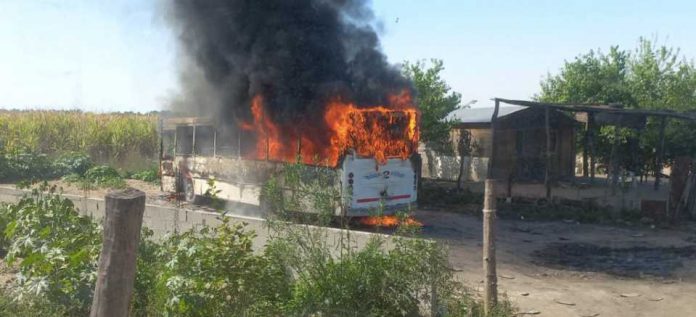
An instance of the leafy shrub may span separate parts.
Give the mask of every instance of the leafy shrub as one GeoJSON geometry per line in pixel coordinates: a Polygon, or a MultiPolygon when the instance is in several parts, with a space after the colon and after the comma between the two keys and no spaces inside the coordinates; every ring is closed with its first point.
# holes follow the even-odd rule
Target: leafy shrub
{"type": "Polygon", "coordinates": [[[83,153],[75,152],[70,152],[60,156],[54,163],[56,170],[60,172],[62,176],[63,175],[75,174],[82,176],[94,165],[89,155],[83,153]]]}
{"type": "Polygon", "coordinates": [[[183,316],[223,316],[232,313],[242,316],[269,316],[280,315],[280,305],[290,289],[285,272],[274,266],[264,256],[254,255],[252,248],[253,234],[244,231],[244,226],[240,224],[233,225],[224,220],[222,225],[214,228],[205,227],[199,230],[192,230],[180,235],[176,235],[164,243],[160,256],[166,259],[166,264],[163,268],[158,280],[156,293],[160,295],[158,306],[168,315],[183,316]]]}
{"type": "Polygon", "coordinates": [[[147,228],[143,227],[141,233],[136,266],[137,269],[134,284],[134,291],[131,302],[130,316],[157,316],[161,315],[161,309],[155,305],[156,294],[154,292],[158,277],[164,264],[161,254],[162,245],[152,240],[153,231],[147,228]]]}
{"type": "Polygon", "coordinates": [[[156,166],[151,168],[144,170],[131,174],[128,178],[139,180],[151,183],[156,183],[157,185],[160,181],[158,168],[156,166]]]}
{"type": "MultiPolygon", "coordinates": [[[[438,291],[438,307],[448,316],[481,316],[481,307],[452,276],[444,247],[430,241],[395,236],[389,245],[382,237],[373,238],[366,246],[358,250],[350,241],[349,231],[344,231],[337,247],[324,229],[271,222],[271,240],[260,254],[252,250],[253,233],[247,232],[243,224],[232,224],[225,216],[219,227],[206,227],[171,236],[162,242],[151,241],[152,231],[143,228],[138,254],[136,276],[130,316],[226,316],[231,314],[245,316],[404,316],[420,315],[429,308],[433,287],[438,291]]],[[[0,293],[0,314],[5,308],[30,315],[55,316],[86,316],[91,303],[101,242],[101,230],[90,218],[79,216],[71,202],[44,185],[16,204],[0,207],[0,215],[10,219],[4,232],[11,241],[7,259],[18,264],[20,270],[16,280],[15,302],[4,302],[0,293]]],[[[493,316],[512,316],[512,309],[507,301],[503,301],[493,316]]]]}
{"type": "Polygon", "coordinates": [[[117,170],[112,167],[105,165],[98,165],[100,166],[95,166],[87,170],[82,177],[78,174],[71,174],[65,177],[64,180],[70,183],[77,183],[79,187],[84,189],[99,188],[123,188],[127,185],[117,170]]]}
{"type": "Polygon", "coordinates": [[[51,160],[46,156],[47,155],[27,152],[19,152],[21,153],[6,154],[0,162],[0,167],[4,169],[0,174],[1,180],[6,181],[33,180],[43,180],[57,177],[59,174],[55,169],[51,160]]]}
{"type": "Polygon", "coordinates": [[[72,315],[86,315],[91,301],[91,296],[96,276],[96,265],[101,245],[101,234],[96,223],[90,218],[81,216],[76,212],[72,201],[57,194],[51,189],[45,193],[36,188],[31,195],[22,199],[19,203],[8,206],[5,210],[11,219],[5,230],[6,236],[12,241],[6,258],[9,264],[18,262],[19,272],[17,279],[17,299],[33,294],[42,297],[57,306],[63,308],[72,315]]]}
{"type": "Polygon", "coordinates": [[[67,314],[63,308],[55,306],[45,299],[36,296],[32,296],[21,301],[15,300],[12,295],[5,290],[0,290],[0,316],[7,317],[16,317],[61,316],[67,316],[67,314]]]}

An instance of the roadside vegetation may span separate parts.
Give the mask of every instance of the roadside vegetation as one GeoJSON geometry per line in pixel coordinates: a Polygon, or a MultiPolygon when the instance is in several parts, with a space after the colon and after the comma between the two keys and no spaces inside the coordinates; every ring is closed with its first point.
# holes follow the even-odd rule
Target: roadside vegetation
{"type": "MultiPolygon", "coordinates": [[[[279,219],[269,222],[271,237],[264,247],[253,246],[254,232],[247,230],[244,224],[230,222],[228,217],[222,216],[220,226],[197,228],[155,240],[150,230],[143,229],[139,250],[135,288],[131,310],[131,316],[227,316],[232,312],[239,316],[414,316],[429,315],[433,289],[437,292],[437,307],[443,316],[482,316],[481,305],[476,296],[458,281],[449,267],[446,250],[432,241],[417,239],[417,230],[404,226],[392,240],[378,235],[359,248],[347,230],[338,245],[319,227],[304,225],[291,225],[279,219]]],[[[7,250],[5,261],[16,270],[11,282],[5,286],[0,294],[0,316],[34,315],[57,316],[83,316],[88,314],[94,285],[97,260],[101,245],[101,228],[91,218],[79,215],[71,201],[61,196],[59,190],[44,183],[18,203],[0,206],[0,228],[3,232],[2,249],[7,250]]],[[[513,308],[507,301],[503,301],[494,316],[513,316],[513,308]]],[[[312,203],[326,204],[329,199],[325,190],[323,195],[311,196],[312,203]]],[[[303,184],[313,189],[318,183],[311,181],[303,184]]],[[[267,193],[275,192],[274,188],[267,188],[267,193]]],[[[210,198],[216,199],[214,190],[210,198]]]]}

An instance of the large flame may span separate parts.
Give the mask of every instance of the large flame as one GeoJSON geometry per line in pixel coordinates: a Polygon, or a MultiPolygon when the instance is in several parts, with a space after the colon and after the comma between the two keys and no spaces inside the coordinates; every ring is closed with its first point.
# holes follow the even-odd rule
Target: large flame
{"type": "Polygon", "coordinates": [[[417,150],[419,137],[418,124],[418,112],[413,103],[409,92],[405,90],[398,94],[390,96],[388,105],[383,105],[364,107],[337,98],[327,103],[323,117],[324,122],[298,122],[283,125],[275,123],[266,112],[262,96],[256,95],[251,102],[251,111],[254,121],[241,124],[242,129],[254,132],[256,139],[255,150],[244,155],[250,158],[292,162],[298,159],[305,163],[335,166],[343,154],[353,150],[358,156],[374,158],[378,163],[384,163],[389,158],[395,157],[406,159],[417,150]]]}

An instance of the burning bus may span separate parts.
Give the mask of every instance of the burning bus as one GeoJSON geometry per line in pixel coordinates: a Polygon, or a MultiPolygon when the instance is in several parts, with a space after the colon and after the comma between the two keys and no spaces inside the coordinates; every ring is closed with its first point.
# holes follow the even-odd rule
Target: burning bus
{"type": "MultiPolygon", "coordinates": [[[[247,120],[238,120],[232,124],[218,118],[186,117],[174,117],[161,119],[161,182],[164,190],[178,193],[190,202],[210,191],[213,184],[217,197],[231,202],[266,210],[268,203],[262,193],[265,185],[272,179],[282,179],[285,168],[290,164],[305,166],[307,171],[329,176],[330,185],[338,195],[333,211],[335,216],[369,216],[379,209],[383,214],[392,214],[396,211],[405,210],[416,203],[419,178],[420,162],[417,152],[419,137],[419,113],[411,99],[410,92],[405,91],[389,96],[385,105],[361,106],[338,99],[328,101],[319,117],[301,117],[291,121],[274,122],[261,96],[252,97],[249,108],[250,115],[247,120]]],[[[310,204],[302,204],[296,212],[319,212],[310,204]]],[[[282,195],[293,195],[293,188],[284,188],[282,195]]]]}

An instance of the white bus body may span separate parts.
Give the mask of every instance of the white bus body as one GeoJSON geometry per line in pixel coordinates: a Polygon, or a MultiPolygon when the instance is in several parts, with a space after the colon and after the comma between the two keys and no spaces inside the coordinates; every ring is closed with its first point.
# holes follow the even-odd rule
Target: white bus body
{"type": "MultiPolygon", "coordinates": [[[[162,124],[163,153],[161,161],[161,178],[163,191],[180,192],[188,201],[192,201],[198,196],[203,196],[209,189],[209,179],[213,179],[218,198],[252,207],[263,207],[262,189],[268,180],[275,176],[281,176],[284,167],[291,163],[248,159],[232,154],[220,154],[216,147],[222,143],[215,128],[205,121],[198,119],[178,120],[168,120],[162,124]],[[200,130],[205,126],[207,138],[212,133],[212,142],[206,142],[213,145],[213,149],[200,150],[197,144],[196,130],[200,130]],[[180,145],[193,134],[191,151],[180,145]],[[173,146],[168,144],[167,139],[174,142],[173,146]]],[[[398,212],[406,212],[415,207],[419,177],[416,166],[421,166],[417,155],[409,159],[389,158],[382,165],[372,158],[363,158],[353,154],[346,154],[336,167],[326,167],[306,165],[309,169],[318,170],[329,175],[333,186],[341,196],[334,212],[335,216],[369,216],[378,213],[389,215],[398,212]]],[[[293,210],[297,212],[318,212],[307,204],[302,210],[293,210]]]]}

